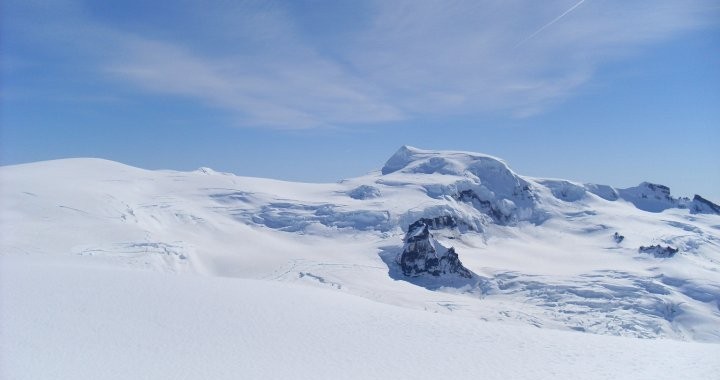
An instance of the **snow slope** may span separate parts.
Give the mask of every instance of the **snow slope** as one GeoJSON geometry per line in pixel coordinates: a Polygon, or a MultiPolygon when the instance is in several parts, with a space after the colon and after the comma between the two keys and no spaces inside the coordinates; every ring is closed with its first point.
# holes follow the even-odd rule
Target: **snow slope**
{"type": "MultiPolygon", "coordinates": [[[[398,340],[370,362],[404,352],[396,344],[416,345],[444,339],[438,347],[468,361],[485,346],[466,337],[498,331],[498,341],[518,342],[521,336],[533,337],[540,346],[548,340],[597,344],[605,359],[618,364],[595,375],[617,377],[621,367],[631,364],[614,360],[613,344],[651,351],[678,347],[678,361],[669,361],[666,373],[688,369],[682,358],[689,352],[716,353],[716,345],[681,344],[678,340],[720,343],[720,220],[713,203],[701,197],[675,198],[665,186],[645,183],[630,189],[553,179],[530,178],[515,173],[500,159],[476,153],[421,150],[404,146],[377,172],[331,184],[309,184],[243,177],[202,168],[193,172],[149,171],[99,159],[70,159],[0,167],[0,257],[3,266],[0,331],[3,335],[1,356],[20,364],[52,335],[48,350],[64,349],[74,341],[68,330],[80,334],[96,318],[82,313],[84,301],[125,314],[135,322],[108,326],[106,340],[119,340],[114,350],[121,351],[129,339],[168,341],[164,349],[178,359],[191,355],[173,346],[170,333],[187,324],[192,330],[178,333],[178,342],[218,340],[228,356],[235,346],[229,337],[247,334],[233,320],[261,331],[270,328],[247,308],[232,305],[237,302],[291,316],[287,296],[314,306],[297,320],[305,326],[317,320],[332,325],[335,302],[344,302],[356,319],[372,327],[364,334],[398,340]],[[470,279],[402,271],[399,259],[409,225],[423,219],[432,230],[433,244],[453,249],[464,267],[473,274],[470,279]],[[638,251],[641,246],[676,247],[678,254],[665,258],[638,251]],[[650,342],[567,332],[571,330],[638,338],[671,338],[650,342]],[[443,339],[423,328],[423,323],[448,325],[443,339]],[[61,316],[56,333],[47,318],[48,312],[61,316]],[[123,302],[124,307],[112,306],[103,293],[123,302]],[[404,331],[399,315],[413,316],[404,331]],[[374,312],[383,317],[373,324],[365,319],[374,312]],[[159,322],[168,314],[173,326],[159,322]],[[141,327],[136,333],[125,335],[136,324],[141,327]],[[204,313],[203,308],[231,313],[204,313]],[[57,304],[58,294],[69,303],[57,304]]],[[[280,344],[256,337],[252,344],[260,351],[280,344]]],[[[325,346],[304,349],[309,355],[339,344],[331,336],[325,346]]],[[[225,369],[240,366],[227,364],[209,377],[222,377],[225,369]]],[[[22,366],[3,361],[1,366],[22,372],[22,366]]],[[[553,345],[547,355],[561,355],[562,345],[553,345]]],[[[320,334],[326,326],[296,334],[320,334]]],[[[333,335],[350,337],[336,325],[333,335]]],[[[518,347],[492,348],[502,354],[518,347]]],[[[290,369],[301,370],[302,364],[287,364],[290,369]]],[[[718,369],[704,363],[698,370],[718,369]]],[[[628,358],[648,359],[640,352],[628,358]]],[[[463,368],[479,368],[460,360],[463,368]]],[[[551,360],[539,354],[530,360],[551,360]]],[[[63,368],[71,374],[83,368],[63,368]]]]}
{"type": "Polygon", "coordinates": [[[682,378],[711,379],[720,371],[720,345],[620,338],[481,322],[471,319],[406,309],[343,295],[335,291],[266,281],[152,273],[91,264],[81,257],[4,256],[0,257],[0,376],[4,379],[274,379],[341,379],[454,378],[517,379],[574,378],[581,374],[584,379],[659,379],[682,378]]]}

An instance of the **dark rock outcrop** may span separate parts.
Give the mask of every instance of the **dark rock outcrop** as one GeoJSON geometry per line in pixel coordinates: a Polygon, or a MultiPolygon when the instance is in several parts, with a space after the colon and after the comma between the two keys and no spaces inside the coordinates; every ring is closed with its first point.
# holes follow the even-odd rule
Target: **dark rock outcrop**
{"type": "Polygon", "coordinates": [[[454,217],[450,215],[445,215],[432,218],[422,218],[412,224],[409,228],[413,228],[416,224],[421,223],[426,224],[429,230],[438,230],[446,228],[458,228],[458,223],[454,217]]]}
{"type": "Polygon", "coordinates": [[[696,194],[692,200],[691,213],[703,213],[716,214],[720,214],[720,206],[696,194]]]}
{"type": "Polygon", "coordinates": [[[502,225],[510,224],[513,216],[502,212],[493,202],[481,199],[480,197],[471,190],[464,190],[457,193],[453,198],[459,201],[473,204],[474,207],[492,218],[495,223],[502,225]]]}
{"type": "Polygon", "coordinates": [[[660,245],[653,245],[651,246],[640,246],[638,250],[641,253],[648,253],[653,254],[654,257],[661,258],[668,258],[673,256],[680,250],[669,246],[664,247],[660,245]]]}
{"type": "MultiPolygon", "coordinates": [[[[645,186],[655,197],[662,196],[668,200],[673,200],[673,199],[670,193],[670,188],[664,185],[645,182],[640,185],[645,186]]],[[[643,193],[641,197],[646,198],[649,196],[643,193]]]]}
{"type": "Polygon", "coordinates": [[[473,273],[463,266],[453,247],[447,248],[436,241],[430,231],[430,226],[427,219],[421,219],[410,225],[405,238],[405,243],[402,254],[397,259],[402,271],[405,276],[418,276],[426,274],[437,276],[455,274],[465,278],[471,278],[473,273]]]}

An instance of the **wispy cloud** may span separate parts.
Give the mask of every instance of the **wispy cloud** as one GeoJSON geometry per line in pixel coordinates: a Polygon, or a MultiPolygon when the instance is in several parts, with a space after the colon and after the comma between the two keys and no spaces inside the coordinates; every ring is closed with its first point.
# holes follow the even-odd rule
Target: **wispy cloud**
{"type": "MultiPolygon", "coordinates": [[[[709,0],[598,1],[554,0],[541,2],[513,0],[461,1],[409,1],[397,0],[347,5],[351,9],[321,20],[310,29],[305,22],[313,13],[289,2],[183,3],[186,12],[177,11],[162,22],[149,18],[139,29],[133,24],[108,21],[73,1],[60,3],[64,17],[34,31],[40,38],[71,48],[101,80],[153,94],[184,97],[231,112],[241,125],[280,128],[307,128],[358,123],[371,124],[443,114],[502,112],[526,118],[562,101],[593,79],[596,68],[664,39],[711,22],[718,12],[709,0]]],[[[27,6],[47,10],[47,3],[27,6]]]]}
{"type": "Polygon", "coordinates": [[[371,87],[346,74],[338,65],[307,52],[288,61],[240,56],[215,58],[199,56],[186,49],[163,42],[127,39],[124,43],[124,58],[105,64],[106,72],[120,79],[129,80],[137,86],[156,93],[184,96],[201,100],[209,105],[231,110],[237,114],[243,124],[284,128],[309,128],[344,123],[370,123],[396,120],[403,117],[402,112],[374,95],[371,87]]]}
{"type": "Polygon", "coordinates": [[[535,32],[577,3],[573,1],[511,1],[466,1],[383,2],[372,27],[364,35],[364,45],[353,53],[353,61],[366,70],[368,77],[396,94],[403,110],[418,114],[426,112],[465,112],[501,111],[520,116],[533,115],[565,99],[591,80],[596,69],[604,64],[633,54],[650,44],[706,24],[712,20],[709,1],[608,1],[586,2],[539,34],[535,32]],[[463,100],[453,104],[434,104],[431,99],[419,94],[445,94],[463,100]],[[535,37],[517,47],[519,43],[534,33],[535,37]]]}

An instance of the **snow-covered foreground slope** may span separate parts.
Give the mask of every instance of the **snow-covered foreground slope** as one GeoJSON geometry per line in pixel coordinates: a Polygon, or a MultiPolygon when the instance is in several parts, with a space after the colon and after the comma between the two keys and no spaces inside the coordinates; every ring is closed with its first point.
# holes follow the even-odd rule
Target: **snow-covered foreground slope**
{"type": "Polygon", "coordinates": [[[434,379],[438,378],[529,379],[712,379],[720,370],[720,345],[659,340],[641,340],[482,322],[474,319],[407,309],[344,295],[340,292],[266,281],[188,275],[180,276],[137,271],[89,262],[82,257],[0,256],[0,376],[4,379],[281,379],[434,379]]]}
{"type": "MultiPolygon", "coordinates": [[[[84,302],[104,304],[104,293],[127,287],[126,304],[136,319],[148,318],[164,334],[158,318],[179,303],[195,304],[204,293],[210,310],[227,307],[239,321],[245,316],[209,290],[251,297],[235,287],[246,287],[251,294],[273,293],[260,305],[288,315],[281,288],[312,304],[314,297],[336,297],[361,310],[382,310],[448,322],[491,327],[467,327],[511,333],[517,327],[527,335],[527,326],[541,327],[536,339],[587,339],[604,343],[606,338],[583,334],[562,335],[559,329],[630,337],[674,339],[663,343],[641,343],[635,340],[609,340],[638,348],[680,345],[679,340],[720,343],[720,210],[704,197],[674,198],[665,186],[645,183],[629,189],[519,176],[498,158],[474,153],[425,151],[404,146],[377,172],[331,184],[309,184],[233,176],[204,168],[193,172],[149,171],[99,159],[70,159],[0,167],[0,255],[3,266],[3,302],[18,302],[11,307],[3,305],[2,331],[11,337],[0,356],[25,357],[21,341],[36,347],[48,340],[48,349],[66,350],[68,335],[44,339],[41,333],[22,338],[23,328],[47,332],[48,321],[35,318],[54,299],[84,302]],[[108,275],[111,283],[98,282],[97,292],[85,279],[108,275]],[[34,289],[45,297],[11,297],[34,289]],[[30,321],[14,327],[5,321],[30,321]],[[28,273],[19,280],[13,273],[28,273]],[[450,319],[432,314],[450,314],[450,319]]],[[[201,308],[188,306],[187,317],[204,327],[192,327],[191,337],[226,332],[225,320],[203,320],[201,308]]],[[[75,324],[76,306],[59,310],[58,330],[83,330],[75,324]]],[[[431,339],[435,335],[415,325],[407,334],[408,341],[431,339]]],[[[125,326],[108,323],[108,340],[124,341],[125,326]]],[[[336,313],[329,304],[320,302],[315,313],[336,313]]],[[[367,335],[381,334],[392,326],[380,324],[367,335]]],[[[306,313],[297,323],[312,324],[317,317],[306,313]]],[[[282,344],[271,340],[257,352],[282,344]]],[[[444,331],[461,341],[463,334],[444,331]]]]}

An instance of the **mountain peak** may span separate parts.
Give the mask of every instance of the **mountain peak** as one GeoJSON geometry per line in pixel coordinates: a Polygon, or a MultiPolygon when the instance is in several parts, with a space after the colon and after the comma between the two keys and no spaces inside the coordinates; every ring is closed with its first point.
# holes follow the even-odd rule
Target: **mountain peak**
{"type": "Polygon", "coordinates": [[[413,160],[413,158],[416,154],[421,152],[421,150],[407,145],[403,145],[391,156],[385,164],[382,169],[382,174],[385,175],[400,170],[413,160]]]}
{"type": "Polygon", "coordinates": [[[464,175],[466,171],[479,176],[478,169],[490,166],[502,171],[510,171],[505,162],[498,158],[488,155],[473,152],[457,151],[425,150],[406,145],[402,145],[396,152],[385,164],[382,170],[382,174],[385,175],[400,171],[401,172],[417,174],[441,174],[464,175]]]}

